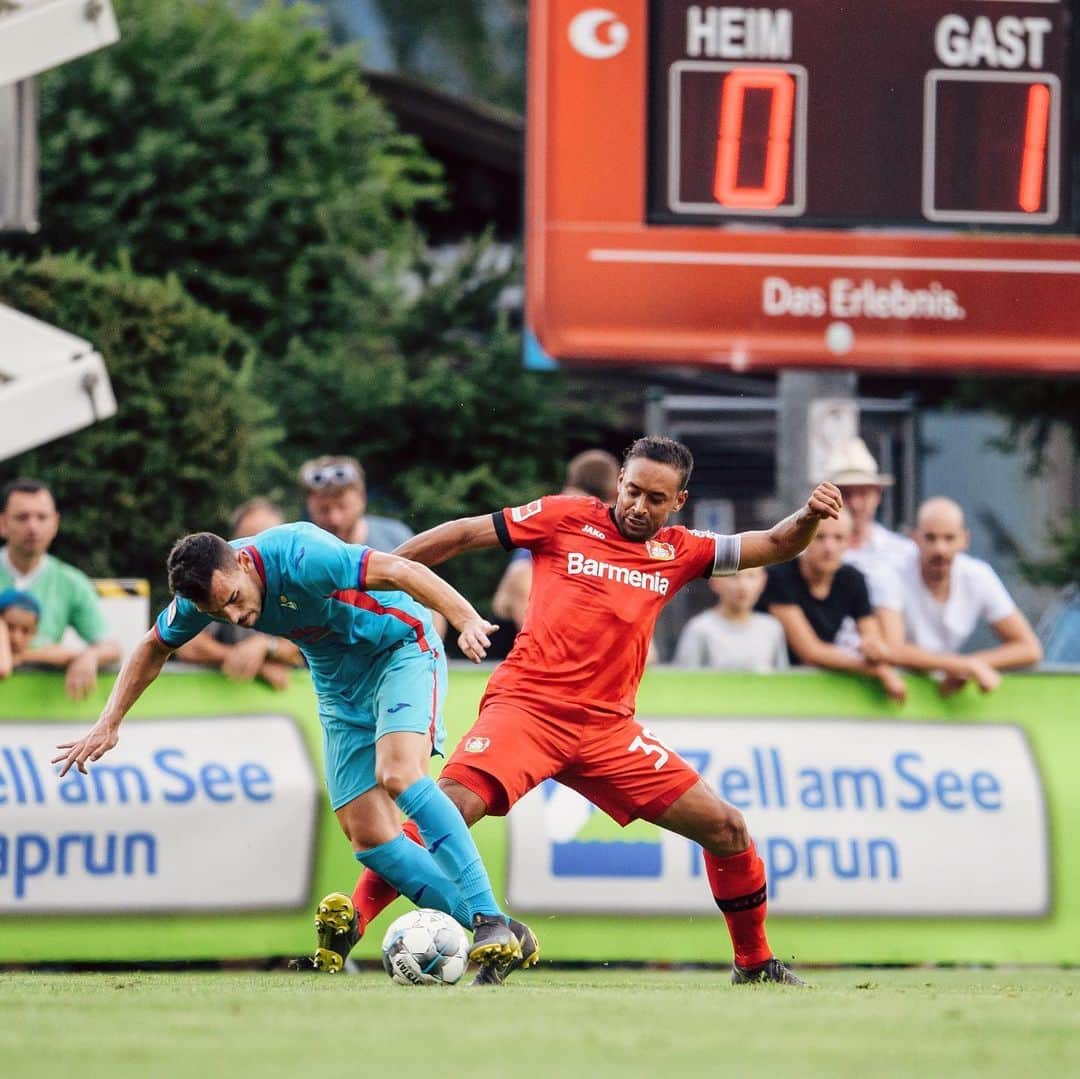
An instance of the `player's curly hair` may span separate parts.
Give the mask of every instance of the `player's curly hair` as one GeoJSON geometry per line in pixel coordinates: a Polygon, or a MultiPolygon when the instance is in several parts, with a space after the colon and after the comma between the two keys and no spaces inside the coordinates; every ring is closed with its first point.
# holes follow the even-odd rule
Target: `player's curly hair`
{"type": "Polygon", "coordinates": [[[633,458],[644,458],[672,466],[681,473],[680,490],[686,490],[694,464],[692,453],[687,446],[670,438],[658,436],[646,436],[636,440],[625,452],[623,460],[624,468],[633,458]]]}
{"type": "Polygon", "coordinates": [[[221,537],[209,532],[200,532],[183,537],[174,544],[167,558],[168,582],[171,591],[198,604],[206,604],[210,597],[210,584],[214,571],[232,569],[237,563],[235,552],[221,537]]]}

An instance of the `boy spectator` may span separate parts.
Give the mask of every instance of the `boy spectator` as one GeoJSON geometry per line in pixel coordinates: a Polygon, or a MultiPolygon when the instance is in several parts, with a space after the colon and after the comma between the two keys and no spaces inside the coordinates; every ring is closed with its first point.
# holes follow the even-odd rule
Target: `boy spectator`
{"type": "Polygon", "coordinates": [[[844,510],[837,519],[822,520],[812,541],[795,561],[770,566],[761,605],[783,625],[792,663],[866,674],[879,680],[888,695],[898,701],[906,698],[906,687],[899,673],[885,661],[886,651],[870,601],[865,578],[855,567],[843,564],[843,556],[850,543],[851,518],[844,510]]]}
{"type": "Polygon", "coordinates": [[[23,654],[23,662],[61,668],[66,670],[65,685],[67,696],[78,699],[94,690],[99,666],[120,660],[120,647],[107,638],[108,628],[93,584],[83,572],[47,554],[59,528],[60,518],[50,489],[39,481],[20,477],[0,491],[0,535],[7,543],[0,550],[0,590],[13,587],[33,594],[41,609],[37,632],[30,648],[23,654]],[[74,648],[60,642],[70,626],[84,643],[74,648]]]}
{"type": "Polygon", "coordinates": [[[763,567],[752,567],[729,576],[711,578],[707,584],[719,600],[716,605],[690,619],[679,634],[673,664],[683,667],[703,667],[718,670],[751,671],[761,673],[788,669],[789,661],[783,627],[773,616],[753,610],[766,584],[767,576],[763,567]]]}
{"type": "MultiPolygon", "coordinates": [[[[213,667],[235,681],[251,681],[257,678],[279,691],[287,688],[290,680],[290,669],[300,665],[302,659],[296,646],[286,639],[263,634],[231,623],[214,622],[176,651],[176,657],[183,662],[213,667]]],[[[236,508],[231,517],[232,538],[247,538],[284,523],[284,513],[267,498],[254,498],[236,508]]]]}
{"type": "Polygon", "coordinates": [[[0,680],[8,677],[21,662],[36,632],[40,615],[40,605],[30,593],[11,588],[0,591],[0,680]]]}
{"type": "Polygon", "coordinates": [[[918,670],[943,672],[940,688],[943,696],[958,690],[968,681],[975,681],[983,692],[992,691],[1001,681],[1000,670],[1035,665],[1042,660],[1042,648],[1033,630],[990,564],[965,554],[969,539],[961,507],[949,498],[937,497],[925,501],[918,511],[914,550],[896,566],[901,587],[898,612],[883,611],[886,643],[893,663],[918,670]],[[996,647],[964,656],[958,652],[982,618],[988,622],[1001,642],[996,647]]]}

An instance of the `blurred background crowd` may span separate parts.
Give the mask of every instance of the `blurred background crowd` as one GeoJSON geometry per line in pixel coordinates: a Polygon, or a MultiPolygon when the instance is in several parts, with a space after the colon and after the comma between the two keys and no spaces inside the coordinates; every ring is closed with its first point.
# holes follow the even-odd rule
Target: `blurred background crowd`
{"type": "MultiPolygon", "coordinates": [[[[686,440],[699,462],[682,524],[731,532],[758,527],[786,510],[783,468],[775,464],[776,425],[753,427],[741,407],[774,401],[771,377],[696,371],[535,371],[522,366],[520,248],[526,10],[525,1],[246,3],[117,0],[118,42],[42,74],[36,90],[41,219],[5,234],[0,251],[0,303],[90,340],[107,360],[118,404],[116,416],[1,463],[0,676],[38,663],[65,669],[69,694],[79,697],[125,648],[110,606],[151,611],[164,602],[163,557],[175,538],[197,526],[243,536],[279,521],[307,518],[343,539],[389,551],[415,530],[565,489],[612,501],[621,449],[644,430],[686,440]],[[714,401],[706,424],[683,422],[678,406],[689,389],[714,401]]],[[[671,605],[653,641],[656,663],[775,671],[803,665],[864,673],[893,698],[904,694],[901,670],[932,672],[944,694],[970,684],[992,692],[1004,670],[1080,660],[1077,599],[1080,415],[1076,380],[953,378],[917,383],[865,377],[858,387],[868,406],[861,435],[833,444],[819,476],[843,487],[848,513],[825,527],[798,563],[701,585],[671,605]]],[[[495,653],[504,656],[524,619],[529,559],[486,553],[455,561],[446,576],[502,625],[495,653]]],[[[279,687],[299,658],[287,643],[220,629],[189,645],[178,658],[279,687]]]]}

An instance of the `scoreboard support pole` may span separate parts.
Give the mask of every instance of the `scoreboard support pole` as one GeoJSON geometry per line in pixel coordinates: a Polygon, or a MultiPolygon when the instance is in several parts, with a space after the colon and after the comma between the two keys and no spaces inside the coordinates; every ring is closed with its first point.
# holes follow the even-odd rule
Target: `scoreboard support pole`
{"type": "Polygon", "coordinates": [[[808,372],[782,369],[777,380],[778,415],[777,446],[777,492],[785,512],[793,510],[805,500],[811,488],[825,478],[823,474],[824,460],[836,442],[859,432],[856,400],[858,381],[856,372],[808,372]],[[814,402],[828,402],[831,421],[821,426],[810,422],[814,402]]]}

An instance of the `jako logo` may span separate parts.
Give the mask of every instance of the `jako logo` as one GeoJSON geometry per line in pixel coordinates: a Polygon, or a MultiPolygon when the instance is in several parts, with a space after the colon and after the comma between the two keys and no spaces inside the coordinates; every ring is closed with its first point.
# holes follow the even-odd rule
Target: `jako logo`
{"type": "Polygon", "coordinates": [[[611,580],[635,587],[666,595],[670,586],[669,580],[658,573],[650,573],[635,569],[630,569],[589,558],[578,552],[567,552],[567,572],[569,576],[580,575],[611,580]]]}
{"type": "Polygon", "coordinates": [[[615,13],[605,9],[587,9],[573,18],[569,24],[568,35],[572,47],[582,55],[592,59],[609,59],[621,53],[628,42],[629,34],[628,27],[618,19],[615,13]],[[607,28],[602,39],[599,32],[602,26],[607,28]]]}

